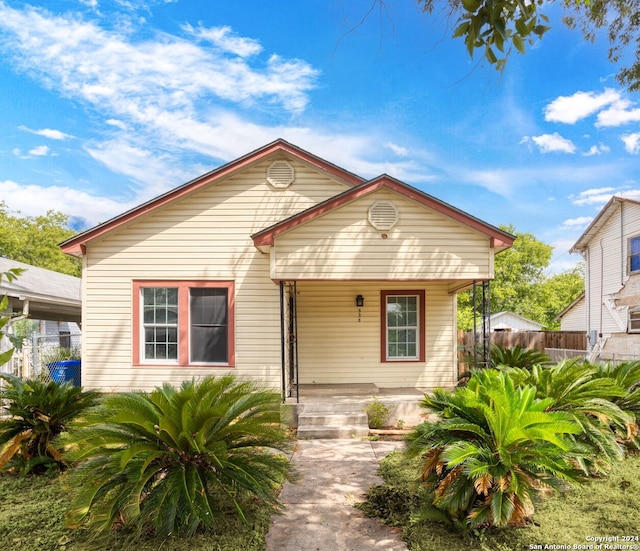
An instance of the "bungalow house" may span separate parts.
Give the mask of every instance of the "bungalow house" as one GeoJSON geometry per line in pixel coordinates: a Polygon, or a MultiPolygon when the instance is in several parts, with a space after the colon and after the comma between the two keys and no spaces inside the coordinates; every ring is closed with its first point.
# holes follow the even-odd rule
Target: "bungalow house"
{"type": "Polygon", "coordinates": [[[175,384],[192,377],[232,372],[283,391],[287,396],[304,385],[374,384],[381,388],[454,386],[457,377],[456,293],[494,277],[494,255],[511,246],[515,237],[385,174],[368,181],[285,141],[277,140],[62,243],[62,251],[83,258],[83,383],[107,390],[148,389],[164,382],[175,384]]]}
{"type": "Polygon", "coordinates": [[[640,359],[640,202],[620,197],[613,197],[603,208],[569,251],[581,253],[585,261],[585,297],[573,305],[576,311],[584,314],[582,327],[588,334],[592,359],[640,359]]]}

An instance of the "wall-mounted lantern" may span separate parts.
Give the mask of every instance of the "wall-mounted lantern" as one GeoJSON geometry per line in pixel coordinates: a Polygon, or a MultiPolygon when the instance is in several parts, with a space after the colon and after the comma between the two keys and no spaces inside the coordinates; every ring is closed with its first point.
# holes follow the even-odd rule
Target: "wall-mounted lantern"
{"type": "Polygon", "coordinates": [[[358,309],[358,321],[360,324],[361,320],[362,308],[364,305],[364,299],[363,295],[360,294],[356,296],[355,301],[356,305],[358,309]]]}

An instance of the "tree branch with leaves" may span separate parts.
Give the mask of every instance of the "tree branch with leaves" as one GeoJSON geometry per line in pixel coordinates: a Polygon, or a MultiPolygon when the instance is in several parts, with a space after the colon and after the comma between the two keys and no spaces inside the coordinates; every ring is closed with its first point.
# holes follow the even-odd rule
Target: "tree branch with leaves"
{"type": "Polygon", "coordinates": [[[503,71],[514,48],[518,52],[524,54],[527,47],[536,44],[552,27],[548,13],[552,5],[561,5],[564,11],[562,22],[571,29],[579,28],[586,40],[593,42],[600,31],[606,30],[610,45],[608,57],[611,62],[616,64],[624,62],[623,58],[631,54],[633,59],[630,64],[619,69],[617,75],[618,82],[632,91],[640,91],[640,0],[536,0],[448,0],[444,2],[436,0],[417,0],[425,13],[432,14],[438,7],[447,12],[454,25],[453,38],[463,38],[467,51],[472,58],[477,51],[492,65],[503,71]]]}

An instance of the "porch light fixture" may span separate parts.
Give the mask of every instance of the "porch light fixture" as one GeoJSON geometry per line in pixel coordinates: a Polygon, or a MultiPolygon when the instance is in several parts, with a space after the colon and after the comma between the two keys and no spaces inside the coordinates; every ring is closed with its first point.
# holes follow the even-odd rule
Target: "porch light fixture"
{"type": "Polygon", "coordinates": [[[356,304],[357,307],[360,308],[364,306],[364,299],[363,295],[357,295],[355,300],[356,304]]]}

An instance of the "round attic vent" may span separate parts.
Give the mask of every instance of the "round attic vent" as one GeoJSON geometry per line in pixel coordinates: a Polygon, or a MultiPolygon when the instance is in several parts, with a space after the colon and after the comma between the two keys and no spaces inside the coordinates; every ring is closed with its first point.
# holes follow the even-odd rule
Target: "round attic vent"
{"type": "Polygon", "coordinates": [[[285,160],[275,160],[267,169],[267,180],[274,188],[286,188],[294,181],[295,173],[293,166],[285,160]]]}
{"type": "Polygon", "coordinates": [[[368,213],[368,220],[373,227],[379,230],[388,230],[395,226],[398,221],[398,212],[396,207],[391,201],[376,201],[370,206],[368,213]]]}

